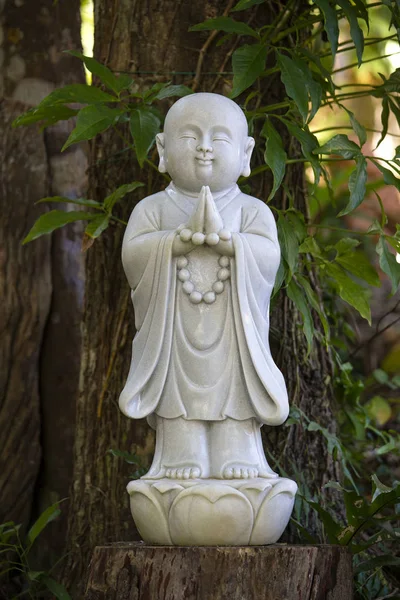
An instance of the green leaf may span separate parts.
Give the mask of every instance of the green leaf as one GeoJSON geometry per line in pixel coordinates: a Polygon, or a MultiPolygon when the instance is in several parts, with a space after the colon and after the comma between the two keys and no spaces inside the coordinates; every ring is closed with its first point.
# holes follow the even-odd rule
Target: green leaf
{"type": "Polygon", "coordinates": [[[279,134],[273,126],[270,119],[268,117],[263,126],[261,135],[266,138],[266,142],[264,155],[264,159],[266,163],[272,170],[274,180],[272,189],[268,197],[267,202],[274,197],[281,184],[285,174],[287,156],[283,146],[282,140],[279,134]]]}
{"type": "Polygon", "coordinates": [[[392,415],[392,410],[388,400],[380,396],[373,396],[365,405],[365,409],[369,417],[375,421],[379,426],[383,426],[391,419],[392,415]]]}
{"type": "Polygon", "coordinates": [[[338,536],[340,532],[340,526],[333,518],[330,513],[326,510],[319,504],[315,502],[311,502],[307,500],[308,504],[318,513],[324,526],[325,531],[327,535],[329,542],[333,544],[338,544],[338,536]]]}
{"type": "Polygon", "coordinates": [[[57,518],[61,513],[59,506],[59,502],[56,502],[45,510],[39,517],[32,526],[28,532],[27,539],[31,546],[35,540],[38,536],[49,523],[57,518]]]}
{"type": "Polygon", "coordinates": [[[337,51],[338,45],[339,31],[338,20],[335,8],[330,4],[328,0],[314,0],[314,2],[318,7],[322,13],[324,18],[325,28],[331,48],[333,57],[334,57],[337,51]]]}
{"type": "Polygon", "coordinates": [[[244,22],[236,21],[230,17],[216,17],[195,25],[189,28],[189,31],[216,30],[228,33],[234,33],[240,35],[246,35],[258,38],[257,32],[244,22]]]}
{"type": "Polygon", "coordinates": [[[303,317],[303,331],[307,341],[307,355],[310,353],[312,346],[314,334],[314,324],[310,308],[303,291],[298,285],[293,278],[292,278],[286,289],[287,294],[303,317]]]}
{"type": "Polygon", "coordinates": [[[338,134],[334,136],[323,145],[313,151],[314,154],[337,154],[341,156],[346,159],[354,158],[360,154],[360,149],[358,145],[353,141],[349,140],[348,136],[342,134],[338,134]]]}
{"type": "Polygon", "coordinates": [[[391,554],[382,555],[376,556],[360,563],[355,567],[354,572],[356,574],[377,569],[385,566],[400,566],[400,557],[397,557],[391,554]]]}
{"type": "Polygon", "coordinates": [[[361,244],[360,243],[359,241],[353,238],[343,238],[337,242],[334,247],[337,252],[338,257],[339,256],[343,254],[347,254],[352,251],[361,244]]]}
{"type": "Polygon", "coordinates": [[[239,1],[231,10],[231,12],[242,11],[240,10],[245,10],[253,6],[261,4],[265,2],[265,0],[239,0],[239,1]]]}
{"type": "Polygon", "coordinates": [[[307,129],[302,129],[292,122],[284,120],[286,126],[290,134],[300,142],[304,157],[309,160],[314,172],[314,188],[318,185],[321,174],[321,166],[317,157],[313,155],[313,151],[319,148],[319,143],[317,138],[307,129]]]}
{"type": "Polygon", "coordinates": [[[296,64],[292,59],[287,56],[277,52],[277,62],[281,72],[281,80],[285,87],[288,96],[293,99],[302,117],[304,124],[307,120],[308,110],[308,91],[305,83],[303,71],[296,64]]]}
{"type": "Polygon", "coordinates": [[[299,243],[302,243],[307,236],[307,229],[304,216],[299,210],[294,209],[290,209],[286,210],[285,215],[291,226],[293,231],[296,236],[299,243]]]}
{"type": "Polygon", "coordinates": [[[140,187],[144,187],[144,184],[140,182],[134,182],[126,184],[120,186],[111,194],[104,199],[104,207],[107,212],[111,213],[114,205],[128,194],[133,191],[140,187]]]}
{"type": "Polygon", "coordinates": [[[311,287],[310,283],[302,274],[297,274],[296,276],[299,284],[305,293],[308,301],[311,307],[315,310],[318,315],[324,330],[324,333],[327,343],[330,337],[330,330],[327,318],[324,311],[323,306],[320,301],[315,291],[311,287]]]}
{"type": "Polygon", "coordinates": [[[375,148],[375,151],[381,143],[385,138],[387,134],[388,129],[389,115],[389,100],[387,96],[385,96],[382,101],[381,124],[382,122],[382,132],[381,137],[378,142],[375,148]]]}
{"type": "Polygon", "coordinates": [[[31,581],[36,581],[42,577],[45,573],[45,571],[28,571],[27,574],[28,579],[31,581]]]}
{"type": "Polygon", "coordinates": [[[133,82],[131,78],[124,75],[117,77],[110,69],[93,58],[84,55],[78,51],[73,50],[71,51],[67,51],[67,53],[82,60],[86,67],[92,74],[97,76],[108,88],[118,95],[123,89],[128,89],[133,82]]]}
{"type": "Polygon", "coordinates": [[[77,198],[72,199],[67,197],[61,196],[53,196],[51,197],[45,197],[35,202],[35,204],[48,203],[67,203],[77,205],[92,207],[97,209],[102,208],[102,203],[90,199],[82,198],[77,198]]]}
{"type": "Polygon", "coordinates": [[[381,235],[378,242],[376,247],[376,251],[379,256],[379,263],[382,270],[389,278],[392,284],[392,292],[395,293],[399,285],[400,281],[400,264],[396,260],[395,255],[390,252],[386,243],[385,237],[381,235]]]}
{"type": "Polygon", "coordinates": [[[61,120],[67,120],[75,116],[79,111],[63,105],[54,105],[52,106],[40,107],[32,108],[17,117],[12,124],[13,127],[26,126],[30,125],[34,123],[43,121],[42,127],[45,128],[52,125],[61,120]]]}
{"type": "Polygon", "coordinates": [[[329,276],[335,281],[341,298],[356,309],[360,314],[364,318],[371,324],[371,315],[368,292],[361,286],[353,281],[351,277],[347,275],[343,269],[337,265],[332,263],[325,263],[325,268],[329,276]]]}
{"type": "Polygon", "coordinates": [[[88,213],[81,211],[71,211],[53,210],[40,216],[35,223],[22,243],[25,244],[43,235],[48,234],[59,228],[60,228],[69,223],[81,220],[91,220],[97,215],[93,213],[88,213]]]}
{"type": "Polygon", "coordinates": [[[233,80],[233,88],[230,97],[235,98],[254,83],[258,76],[263,72],[267,55],[267,47],[261,44],[255,44],[253,45],[245,45],[241,46],[233,53],[232,60],[232,66],[234,75],[233,80]]]}
{"type": "Polygon", "coordinates": [[[362,30],[359,25],[357,19],[357,14],[354,8],[348,0],[336,0],[337,4],[342,8],[345,15],[350,25],[350,31],[351,37],[355,44],[358,61],[358,66],[360,67],[362,62],[362,58],[364,47],[364,36],[362,30]]]}
{"type": "Polygon", "coordinates": [[[400,159],[400,145],[395,148],[395,155],[393,159],[393,160],[398,159],[400,159]]]}
{"type": "Polygon", "coordinates": [[[351,111],[346,109],[347,114],[348,113],[353,130],[356,134],[358,138],[360,143],[360,147],[361,147],[366,143],[367,139],[367,133],[365,127],[359,123],[359,122],[354,115],[355,114],[351,111]]]}
{"type": "Polygon", "coordinates": [[[358,13],[358,18],[362,18],[365,22],[369,30],[369,16],[368,9],[365,4],[363,0],[354,0],[354,3],[357,9],[358,13]]]}
{"type": "Polygon", "coordinates": [[[385,234],[385,238],[388,243],[397,251],[395,252],[400,254],[400,240],[398,237],[394,237],[386,235],[385,234]]]}
{"type": "Polygon", "coordinates": [[[128,464],[132,464],[136,465],[141,466],[142,461],[141,461],[140,457],[135,454],[127,452],[128,451],[123,451],[116,449],[110,449],[109,448],[108,453],[115,457],[124,459],[128,464]]]}
{"type": "Polygon", "coordinates": [[[299,245],[297,237],[289,221],[285,217],[283,212],[279,211],[278,221],[277,222],[278,236],[283,257],[287,265],[291,275],[296,271],[299,249],[299,245]]]}
{"type": "Polygon", "coordinates": [[[315,257],[320,258],[322,259],[323,257],[321,250],[315,238],[310,236],[306,238],[300,246],[299,248],[299,252],[302,253],[308,253],[315,257]]]}
{"type": "Polygon", "coordinates": [[[336,256],[336,262],[340,264],[341,266],[354,275],[365,281],[371,285],[378,287],[381,285],[379,277],[375,270],[363,252],[353,252],[342,255],[336,256]]]}
{"type": "Polygon", "coordinates": [[[381,384],[387,384],[389,381],[389,376],[387,372],[382,369],[376,369],[373,371],[373,375],[377,382],[381,384]]]}
{"type": "Polygon", "coordinates": [[[383,177],[385,184],[390,185],[394,185],[400,192],[400,179],[396,178],[394,174],[388,169],[382,166],[378,161],[374,159],[370,159],[377,167],[383,175],[383,177]]]}
{"type": "Polygon", "coordinates": [[[373,484],[373,490],[374,488],[373,495],[371,501],[372,504],[381,494],[384,494],[389,493],[393,491],[393,488],[387,486],[380,481],[376,474],[373,474],[371,477],[373,484]]]}
{"type": "Polygon", "coordinates": [[[62,151],[75,143],[93,138],[98,134],[104,131],[113,125],[122,113],[120,110],[109,108],[103,105],[91,105],[82,109],[79,113],[77,119],[76,126],[63,146],[62,151]]]}
{"type": "Polygon", "coordinates": [[[90,221],[88,225],[85,230],[85,234],[91,238],[94,239],[100,236],[103,231],[108,227],[111,216],[110,214],[100,214],[90,221]]]}
{"type": "Polygon", "coordinates": [[[293,61],[298,68],[303,74],[303,86],[305,82],[305,84],[310,97],[311,103],[311,109],[310,114],[308,118],[308,122],[312,120],[319,108],[321,104],[322,98],[322,89],[320,84],[313,79],[312,73],[308,66],[304,61],[299,58],[295,58],[293,61]]]}
{"type": "Polygon", "coordinates": [[[114,102],[118,101],[116,97],[104,92],[98,88],[93,86],[89,86],[85,84],[71,84],[55,90],[43,99],[38,106],[38,108],[42,108],[46,106],[69,103],[92,104],[114,102]]]}
{"type": "Polygon", "coordinates": [[[359,154],[356,158],[356,167],[350,175],[348,185],[350,193],[350,198],[347,205],[337,216],[343,216],[355,210],[361,203],[364,199],[366,191],[367,175],[367,163],[365,157],[359,154]]]}
{"type": "Polygon", "coordinates": [[[143,167],[144,161],[150,148],[153,144],[157,133],[159,132],[160,120],[151,110],[144,108],[139,108],[132,111],[130,117],[130,129],[135,145],[136,154],[140,167],[143,167]]]}
{"type": "Polygon", "coordinates": [[[169,86],[162,88],[156,96],[156,99],[160,100],[171,97],[183,97],[193,93],[193,91],[188,87],[184,85],[167,85],[169,86]]]}
{"type": "Polygon", "coordinates": [[[64,586],[56,581],[52,578],[47,576],[40,579],[40,580],[55,597],[59,600],[71,600],[71,597],[64,586]]]}
{"type": "Polygon", "coordinates": [[[387,443],[375,450],[376,454],[379,456],[395,451],[397,452],[400,450],[399,446],[399,442],[394,439],[391,440],[391,441],[387,443]]]}

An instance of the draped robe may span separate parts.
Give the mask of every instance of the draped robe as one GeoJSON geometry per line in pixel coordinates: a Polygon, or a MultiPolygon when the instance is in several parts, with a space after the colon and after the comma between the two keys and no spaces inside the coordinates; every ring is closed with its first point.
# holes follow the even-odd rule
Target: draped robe
{"type": "MultiPolygon", "coordinates": [[[[124,268],[131,288],[135,315],[136,334],[133,341],[131,365],[128,378],[119,400],[121,411],[131,418],[148,417],[150,425],[154,426],[154,414],[169,419],[178,417],[211,421],[223,420],[228,417],[239,420],[252,418],[269,425],[280,425],[288,416],[288,400],[284,378],[274,362],[269,349],[269,303],[280,258],[275,221],[269,208],[259,200],[242,193],[236,185],[227,191],[214,195],[214,200],[226,228],[232,232],[234,256],[230,258],[230,278],[225,283],[225,288],[213,304],[192,304],[177,277],[177,257],[172,256],[172,248],[177,226],[188,221],[199,198],[185,195],[171,184],[165,190],[142,200],[135,208],[130,218],[124,237],[122,255],[124,268]]],[[[192,281],[200,292],[208,291],[217,277],[219,255],[212,247],[198,246],[187,255],[192,281]]]]}

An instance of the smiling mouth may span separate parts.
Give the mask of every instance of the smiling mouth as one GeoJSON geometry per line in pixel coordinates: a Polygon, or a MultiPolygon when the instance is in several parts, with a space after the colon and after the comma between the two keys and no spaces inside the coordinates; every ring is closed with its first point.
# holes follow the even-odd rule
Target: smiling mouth
{"type": "Polygon", "coordinates": [[[213,160],[214,159],[206,158],[197,158],[196,156],[196,159],[200,165],[211,165],[213,160]]]}

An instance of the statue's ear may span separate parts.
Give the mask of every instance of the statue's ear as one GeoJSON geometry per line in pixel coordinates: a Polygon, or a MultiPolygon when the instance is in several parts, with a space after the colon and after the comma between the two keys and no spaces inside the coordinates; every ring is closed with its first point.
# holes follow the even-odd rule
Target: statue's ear
{"type": "Polygon", "coordinates": [[[159,166],[158,168],[159,172],[163,173],[167,173],[165,158],[165,138],[164,133],[160,133],[156,135],[156,143],[159,156],[159,166]]]}
{"type": "Polygon", "coordinates": [[[249,176],[251,172],[250,163],[251,157],[255,144],[255,140],[251,137],[247,137],[246,141],[245,146],[242,171],[241,175],[245,177],[249,176]]]}

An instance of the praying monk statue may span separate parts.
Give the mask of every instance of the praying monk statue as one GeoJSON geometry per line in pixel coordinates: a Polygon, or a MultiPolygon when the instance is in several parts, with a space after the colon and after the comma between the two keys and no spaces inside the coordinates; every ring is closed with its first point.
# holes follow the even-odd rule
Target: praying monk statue
{"type": "MultiPolygon", "coordinates": [[[[236,182],[240,176],[249,176],[254,139],[248,136],[246,116],[235,102],[218,94],[196,93],[177,100],[167,114],[163,133],[157,135],[160,173],[168,172],[172,180],[166,189],[142,200],[132,212],[123,241],[122,261],[132,292],[136,329],[128,378],[119,400],[121,411],[130,418],[145,418],[156,431],[156,445],[153,463],[145,477],[148,497],[152,482],[163,482],[162,489],[154,483],[152,494],[165,494],[165,489],[194,493],[193,485],[214,482],[218,493],[226,493],[221,483],[228,480],[234,493],[256,481],[259,490],[278,490],[276,483],[289,482],[283,492],[290,500],[290,510],[282,529],[287,525],[297,484],[277,476],[269,466],[263,451],[260,429],[263,424],[274,426],[282,424],[288,416],[288,398],[284,380],[271,355],[269,345],[269,302],[280,260],[280,251],[274,218],[268,206],[258,199],[242,193],[236,182]]],[[[169,538],[155,539],[142,524],[139,528],[145,540],[160,543],[191,543],[194,536],[169,538]]],[[[137,524],[143,516],[134,514],[141,511],[137,497],[144,482],[131,482],[131,507],[137,524]]]]}

